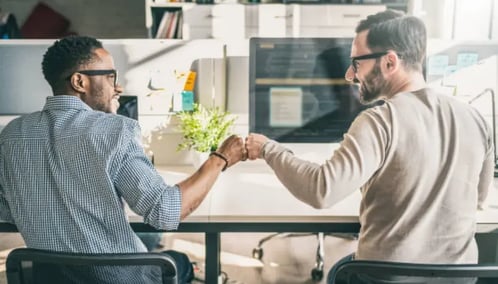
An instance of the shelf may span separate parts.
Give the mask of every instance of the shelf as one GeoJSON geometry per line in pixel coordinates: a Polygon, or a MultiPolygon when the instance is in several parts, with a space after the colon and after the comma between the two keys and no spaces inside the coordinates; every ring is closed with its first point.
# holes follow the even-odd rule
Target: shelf
{"type": "Polygon", "coordinates": [[[155,8],[189,8],[187,7],[198,5],[198,4],[190,2],[164,2],[160,1],[162,2],[153,2],[149,7],[154,9],[155,8]]]}
{"type": "MultiPolygon", "coordinates": [[[[146,24],[149,34],[149,38],[155,38],[158,30],[164,30],[164,23],[161,27],[161,21],[166,12],[179,12],[176,25],[177,32],[163,32],[168,36],[162,36],[158,38],[176,38],[185,39],[208,38],[231,38],[239,35],[243,37],[260,36],[269,36],[265,33],[258,32],[265,27],[258,26],[263,22],[270,26],[276,25],[283,30],[275,29],[279,32],[278,36],[315,36],[319,37],[331,34],[335,36],[351,36],[358,21],[370,14],[380,11],[387,7],[406,11],[408,6],[407,1],[379,1],[379,3],[342,3],[326,3],[320,1],[335,1],[333,0],[317,0],[313,2],[298,2],[306,0],[279,0],[283,2],[293,1],[293,4],[281,3],[256,3],[252,2],[242,3],[221,3],[217,4],[197,3],[203,1],[210,2],[214,0],[195,0],[198,2],[168,2],[164,0],[146,0],[146,24]],[[270,15],[284,9],[295,11],[289,14],[300,16],[300,21],[292,21],[284,18],[280,14],[270,15]],[[265,5],[275,5],[277,9],[265,9],[265,5]],[[261,21],[260,15],[266,17],[269,21],[261,21]],[[249,6],[260,6],[257,10],[249,6]],[[312,13],[318,13],[322,15],[318,17],[312,13]],[[329,11],[327,15],[320,11],[329,11]],[[318,12],[308,12],[316,9],[318,12]],[[241,27],[235,30],[231,27],[241,27]],[[379,11],[376,7],[383,7],[379,11]],[[243,13],[239,15],[240,9],[243,13]],[[242,24],[237,21],[241,20],[242,24]]],[[[344,0],[343,2],[356,2],[352,0],[344,0]]]]}

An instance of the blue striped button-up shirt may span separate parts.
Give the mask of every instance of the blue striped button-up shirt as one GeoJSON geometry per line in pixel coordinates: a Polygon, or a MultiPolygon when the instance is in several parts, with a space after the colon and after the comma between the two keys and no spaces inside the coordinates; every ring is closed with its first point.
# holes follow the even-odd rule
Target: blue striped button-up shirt
{"type": "Polygon", "coordinates": [[[144,217],[145,222],[157,228],[170,230],[176,229],[180,221],[181,193],[178,187],[166,185],[145,155],[140,142],[140,130],[137,122],[125,117],[92,110],[77,97],[67,96],[48,97],[43,111],[19,117],[7,125],[0,135],[0,219],[16,224],[28,247],[68,252],[103,253],[145,252],[146,248],[132,230],[127,220],[122,201],[124,199],[133,211],[144,217]]]}

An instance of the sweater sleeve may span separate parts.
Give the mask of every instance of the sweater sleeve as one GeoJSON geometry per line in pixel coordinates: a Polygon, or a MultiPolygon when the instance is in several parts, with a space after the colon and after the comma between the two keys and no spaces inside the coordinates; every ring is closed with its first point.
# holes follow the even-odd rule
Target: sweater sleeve
{"type": "Polygon", "coordinates": [[[486,199],[490,190],[493,186],[493,175],[496,161],[495,160],[495,151],[492,138],[492,131],[489,125],[486,123],[488,136],[487,143],[487,151],[485,155],[482,168],[479,176],[478,191],[478,208],[483,209],[486,199]]]}
{"type": "Polygon", "coordinates": [[[297,198],[315,208],[328,208],[362,187],[378,169],[384,161],[390,133],[388,120],[389,116],[378,109],[370,109],[361,113],[354,121],[337,150],[333,153],[331,158],[325,161],[322,165],[303,160],[295,156],[291,151],[274,141],[270,141],[264,146],[262,155],[283,185],[297,198]]]}

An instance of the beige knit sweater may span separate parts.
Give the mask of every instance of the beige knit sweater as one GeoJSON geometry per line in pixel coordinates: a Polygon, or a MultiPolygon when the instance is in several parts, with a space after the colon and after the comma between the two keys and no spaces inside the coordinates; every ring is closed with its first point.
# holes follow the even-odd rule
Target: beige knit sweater
{"type": "Polygon", "coordinates": [[[269,141],[264,147],[261,154],[280,180],[296,198],[316,208],[330,207],[359,188],[362,193],[360,212],[361,229],[356,259],[363,259],[426,263],[477,263],[477,248],[474,237],[476,225],[476,213],[478,206],[485,198],[492,183],[494,160],[491,129],[480,114],[471,106],[447,96],[438,94],[428,88],[412,93],[398,93],[381,106],[368,109],[357,117],[346,134],[340,146],[324,164],[320,165],[299,159],[288,150],[274,141],[269,141]]]}

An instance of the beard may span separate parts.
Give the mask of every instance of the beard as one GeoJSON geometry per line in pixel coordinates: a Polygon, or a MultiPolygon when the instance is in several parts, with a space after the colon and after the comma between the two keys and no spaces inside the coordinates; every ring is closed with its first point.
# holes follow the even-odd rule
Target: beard
{"type": "Polygon", "coordinates": [[[109,91],[107,91],[101,87],[96,87],[91,89],[91,102],[87,104],[94,110],[101,111],[107,113],[111,113],[116,114],[119,107],[119,103],[116,98],[115,100],[113,95],[110,95],[109,91]]]}
{"type": "Polygon", "coordinates": [[[378,62],[377,61],[371,72],[365,76],[365,79],[361,83],[359,92],[360,94],[360,102],[363,104],[370,104],[378,100],[383,93],[386,89],[388,84],[386,80],[382,77],[382,73],[378,62]]]}

